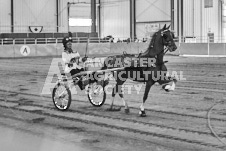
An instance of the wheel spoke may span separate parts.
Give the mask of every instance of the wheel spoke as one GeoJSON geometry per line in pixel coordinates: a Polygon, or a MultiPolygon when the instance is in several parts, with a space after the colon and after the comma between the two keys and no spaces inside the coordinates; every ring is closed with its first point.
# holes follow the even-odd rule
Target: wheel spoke
{"type": "Polygon", "coordinates": [[[94,83],[90,85],[88,91],[88,97],[91,104],[95,106],[99,106],[103,105],[103,104],[105,100],[106,95],[102,86],[103,85],[97,85],[97,83],[94,83]]]}
{"type": "Polygon", "coordinates": [[[59,86],[55,88],[54,87],[53,94],[53,102],[56,108],[60,110],[67,110],[69,107],[71,102],[70,98],[71,100],[71,97],[70,90],[66,89],[65,86],[61,85],[59,86]]]}

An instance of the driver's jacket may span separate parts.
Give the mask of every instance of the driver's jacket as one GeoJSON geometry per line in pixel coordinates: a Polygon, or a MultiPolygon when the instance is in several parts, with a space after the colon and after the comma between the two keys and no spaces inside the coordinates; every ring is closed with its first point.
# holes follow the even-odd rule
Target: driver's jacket
{"type": "Polygon", "coordinates": [[[73,69],[80,69],[83,67],[79,65],[79,62],[81,62],[81,58],[79,53],[77,51],[75,52],[71,52],[71,53],[67,51],[63,51],[65,52],[62,52],[62,59],[65,65],[64,72],[67,73],[71,73],[69,72],[73,69]],[[73,57],[75,61],[74,60],[73,65],[69,65],[72,63],[70,62],[73,57]]]}

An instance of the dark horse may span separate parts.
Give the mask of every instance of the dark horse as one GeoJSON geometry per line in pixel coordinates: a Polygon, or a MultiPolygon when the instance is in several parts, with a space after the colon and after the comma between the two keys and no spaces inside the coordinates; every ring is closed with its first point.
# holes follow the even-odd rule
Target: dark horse
{"type": "Polygon", "coordinates": [[[157,81],[160,85],[165,84],[167,84],[162,87],[167,91],[176,89],[175,88],[176,78],[172,77],[166,75],[167,68],[164,64],[163,57],[166,52],[164,52],[164,47],[171,52],[176,50],[178,48],[175,44],[173,39],[174,37],[173,33],[169,30],[170,26],[168,27],[164,26],[164,27],[154,34],[148,48],[145,52],[138,55],[127,54],[125,53],[121,55],[117,55],[112,57],[108,57],[105,61],[104,67],[102,68],[103,70],[113,68],[117,68],[122,67],[122,70],[118,70],[114,72],[116,76],[115,78],[116,80],[116,85],[113,89],[112,94],[113,99],[111,105],[110,110],[113,109],[113,104],[116,93],[119,93],[119,95],[122,99],[124,103],[125,107],[125,112],[127,113],[129,112],[129,108],[127,102],[124,100],[122,90],[122,86],[124,83],[128,78],[133,80],[134,81],[142,82],[146,82],[145,92],[143,98],[143,102],[140,107],[140,111],[139,113],[142,117],[146,116],[144,105],[145,101],[147,100],[148,94],[152,85],[157,81]],[[137,63],[140,60],[145,58],[155,60],[154,63],[148,64],[145,66],[140,65],[139,62],[136,67],[134,64],[135,64],[134,59],[131,59],[134,61],[131,61],[131,66],[127,66],[127,67],[124,66],[126,61],[125,60],[126,58],[136,58],[138,59],[137,63]],[[136,72],[135,76],[136,75],[140,75],[140,77],[146,77],[142,79],[137,77],[134,78],[134,72],[136,72]],[[172,84],[171,85],[168,83],[172,82],[172,84]],[[151,73],[149,74],[143,74],[145,73],[151,73]],[[154,76],[156,78],[153,78],[153,74],[154,76]],[[121,61],[121,64],[118,62],[121,61]],[[157,77],[160,76],[159,78],[157,77]]]}

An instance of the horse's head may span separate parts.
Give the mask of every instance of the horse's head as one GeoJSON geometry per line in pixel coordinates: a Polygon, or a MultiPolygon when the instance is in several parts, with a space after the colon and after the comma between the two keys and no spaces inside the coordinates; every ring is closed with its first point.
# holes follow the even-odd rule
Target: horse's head
{"type": "Polygon", "coordinates": [[[162,43],[162,44],[168,48],[170,52],[172,52],[176,50],[177,48],[177,47],[174,41],[174,33],[169,30],[170,26],[170,24],[167,28],[166,26],[166,24],[159,32],[161,33],[162,43]]]}
{"type": "Polygon", "coordinates": [[[144,53],[140,54],[141,57],[155,56],[156,55],[162,53],[163,49],[164,51],[164,46],[171,52],[175,51],[177,48],[177,47],[174,41],[174,33],[169,30],[170,26],[166,27],[166,24],[165,26],[154,34],[152,38],[148,48],[144,53]]]}

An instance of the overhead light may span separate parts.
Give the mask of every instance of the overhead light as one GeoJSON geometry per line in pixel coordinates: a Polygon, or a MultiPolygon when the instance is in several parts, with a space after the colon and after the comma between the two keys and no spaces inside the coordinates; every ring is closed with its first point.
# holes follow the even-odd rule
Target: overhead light
{"type": "Polygon", "coordinates": [[[69,18],[69,26],[91,26],[92,24],[92,20],[90,19],[85,19],[73,18],[69,18]]]}

